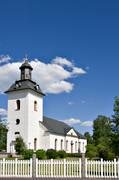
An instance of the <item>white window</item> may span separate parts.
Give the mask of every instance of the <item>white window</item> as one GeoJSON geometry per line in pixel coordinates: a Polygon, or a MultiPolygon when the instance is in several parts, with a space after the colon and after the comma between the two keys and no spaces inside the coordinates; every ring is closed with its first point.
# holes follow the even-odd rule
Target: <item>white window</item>
{"type": "Polygon", "coordinates": [[[77,140],[75,143],[75,151],[77,151],[77,140]]]}
{"type": "Polygon", "coordinates": [[[34,111],[37,111],[37,101],[34,101],[34,111]]]}
{"type": "Polygon", "coordinates": [[[57,139],[55,139],[55,150],[57,150],[57,139]]]}
{"type": "Polygon", "coordinates": [[[63,150],[63,140],[61,140],[61,150],[63,150]]]}
{"type": "Polygon", "coordinates": [[[19,110],[20,110],[20,100],[17,100],[16,103],[16,109],[19,110]]]}

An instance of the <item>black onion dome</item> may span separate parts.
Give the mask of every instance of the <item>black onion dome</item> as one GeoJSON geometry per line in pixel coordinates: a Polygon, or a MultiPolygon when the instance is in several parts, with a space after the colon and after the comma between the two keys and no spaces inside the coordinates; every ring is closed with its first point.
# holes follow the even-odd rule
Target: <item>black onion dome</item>
{"type": "Polygon", "coordinates": [[[30,64],[26,63],[23,63],[19,69],[22,69],[20,70],[27,68],[33,70],[33,69],[30,64]]]}

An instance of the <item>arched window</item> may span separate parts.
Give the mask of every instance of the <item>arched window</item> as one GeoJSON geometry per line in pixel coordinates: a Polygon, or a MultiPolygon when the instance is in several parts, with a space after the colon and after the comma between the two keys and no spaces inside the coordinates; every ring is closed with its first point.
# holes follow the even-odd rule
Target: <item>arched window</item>
{"type": "Polygon", "coordinates": [[[68,151],[68,139],[66,142],[66,151],[68,151]]]}
{"type": "Polygon", "coordinates": [[[78,147],[78,152],[80,152],[80,147],[81,145],[80,141],[78,147]]]}
{"type": "Polygon", "coordinates": [[[34,138],[34,151],[36,151],[37,147],[37,138],[34,138]]]}
{"type": "Polygon", "coordinates": [[[21,80],[22,80],[26,79],[24,77],[24,73],[22,73],[21,76],[21,80]]]}
{"type": "Polygon", "coordinates": [[[63,140],[61,140],[61,150],[63,150],[63,140]]]}
{"type": "Polygon", "coordinates": [[[37,111],[37,101],[34,101],[34,111],[37,111]]]}
{"type": "Polygon", "coordinates": [[[16,125],[20,124],[20,119],[16,119],[16,125]]]}
{"type": "Polygon", "coordinates": [[[57,139],[55,139],[55,150],[57,150],[57,139]]]}
{"type": "Polygon", "coordinates": [[[17,110],[20,110],[20,100],[17,100],[16,102],[17,110]]]}
{"type": "Polygon", "coordinates": [[[85,148],[84,143],[83,141],[83,152],[85,148]]]}
{"type": "Polygon", "coordinates": [[[74,144],[72,140],[71,142],[71,153],[73,153],[73,144],[74,144]]]}
{"type": "Polygon", "coordinates": [[[19,135],[21,133],[19,132],[15,132],[15,135],[19,135]]]}
{"type": "Polygon", "coordinates": [[[77,140],[75,143],[75,151],[77,151],[77,140]]]}
{"type": "Polygon", "coordinates": [[[29,73],[29,78],[31,81],[31,73],[29,73]]]}

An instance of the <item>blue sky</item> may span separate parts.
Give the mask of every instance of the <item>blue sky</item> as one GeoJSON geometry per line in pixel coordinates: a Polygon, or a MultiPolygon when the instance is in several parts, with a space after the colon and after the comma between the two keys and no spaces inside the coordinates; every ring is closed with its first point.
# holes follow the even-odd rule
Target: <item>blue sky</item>
{"type": "MultiPolygon", "coordinates": [[[[119,92],[119,85],[118,81],[119,71],[118,72],[119,64],[119,1],[101,0],[74,0],[49,0],[35,0],[37,1],[30,0],[10,1],[6,0],[0,2],[0,82],[0,92],[4,91],[13,82],[19,77],[19,73],[18,66],[22,63],[26,53],[28,53],[29,60],[34,67],[38,62],[41,72],[39,75],[39,69],[34,72],[33,81],[41,82],[40,87],[46,91],[46,96],[44,99],[44,115],[60,120],[67,120],[74,123],[70,125],[74,127],[82,134],[86,131],[92,132],[92,121],[99,115],[112,116],[113,110],[114,96],[118,96],[119,92]],[[54,80],[58,86],[56,91],[52,91],[54,80]],[[74,68],[78,68],[78,72],[73,73],[74,68]],[[66,61],[71,63],[70,65],[66,65],[66,61]],[[57,62],[58,56],[61,62],[57,62]],[[51,78],[48,80],[49,72],[51,78]],[[46,87],[48,81],[49,88],[46,87]],[[53,76],[57,79],[52,80],[53,76]],[[65,64],[60,63],[65,61],[65,64]],[[57,68],[55,70],[55,64],[57,68]]],[[[0,93],[0,104],[1,114],[5,114],[2,109],[7,109],[7,95],[0,93]]]]}

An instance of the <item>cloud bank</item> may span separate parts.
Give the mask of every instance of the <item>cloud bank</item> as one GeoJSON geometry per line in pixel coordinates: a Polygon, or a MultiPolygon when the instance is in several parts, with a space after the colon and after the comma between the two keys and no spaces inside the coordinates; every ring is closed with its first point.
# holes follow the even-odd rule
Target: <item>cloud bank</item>
{"type": "MultiPolygon", "coordinates": [[[[32,80],[37,82],[40,86],[43,92],[45,93],[49,93],[56,94],[64,92],[69,93],[74,88],[74,84],[69,81],[70,78],[74,78],[79,75],[81,74],[85,74],[87,72],[82,69],[83,68],[76,67],[72,64],[73,63],[65,58],[59,57],[54,58],[56,59],[51,60],[51,63],[46,64],[46,63],[39,61],[41,60],[35,59],[30,62],[31,65],[34,69],[32,75],[32,80]]],[[[10,62],[1,66],[0,67],[0,91],[1,93],[8,89],[8,88],[15,80],[19,80],[20,78],[20,73],[19,68],[23,62],[14,62],[10,63],[10,62]]],[[[11,59],[8,55],[6,56],[4,56],[4,57],[0,62],[6,62],[10,60],[11,59]]]]}
{"type": "Polygon", "coordinates": [[[0,108],[0,116],[6,116],[7,114],[7,110],[2,108],[0,108]]]}
{"type": "Polygon", "coordinates": [[[70,118],[66,120],[62,120],[62,122],[63,122],[70,125],[77,124],[81,125],[79,126],[89,127],[93,125],[93,121],[87,121],[81,122],[80,119],[70,118]]]}
{"type": "Polygon", "coordinates": [[[9,55],[0,55],[0,64],[3,63],[7,62],[12,59],[11,58],[9,55]]]}

